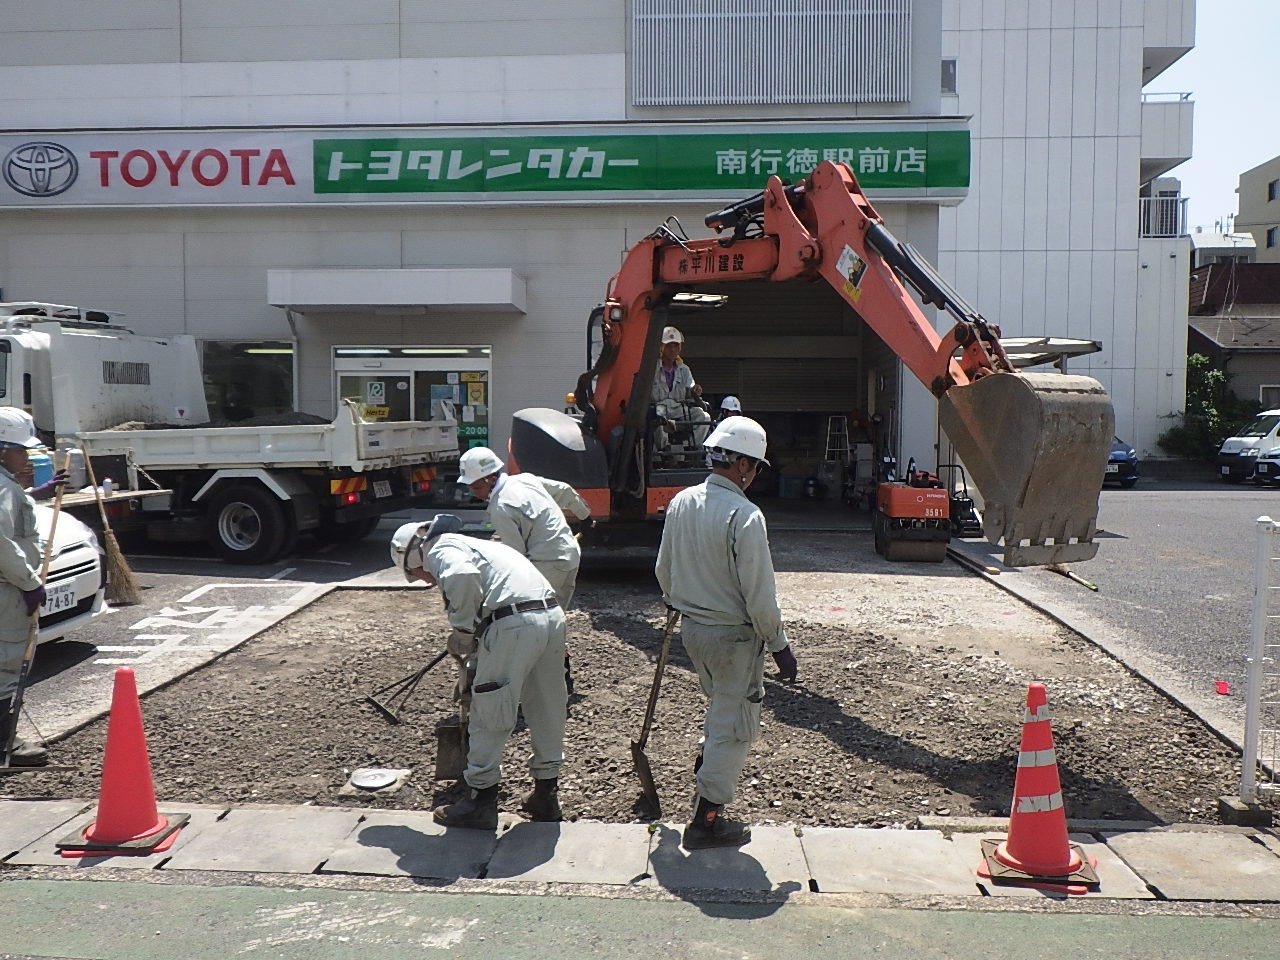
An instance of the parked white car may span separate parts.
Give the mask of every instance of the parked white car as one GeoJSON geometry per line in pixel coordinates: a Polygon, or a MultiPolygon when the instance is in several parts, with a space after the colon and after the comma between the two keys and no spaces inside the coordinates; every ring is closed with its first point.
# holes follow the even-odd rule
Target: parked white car
{"type": "MultiPolygon", "coordinates": [[[[40,612],[38,642],[43,643],[59,639],[105,612],[105,569],[102,561],[103,553],[95,532],[83,522],[63,511],[58,516],[46,585],[47,598],[40,612]]],[[[47,541],[53,515],[52,508],[43,504],[36,504],[36,517],[42,545],[47,541]]]]}

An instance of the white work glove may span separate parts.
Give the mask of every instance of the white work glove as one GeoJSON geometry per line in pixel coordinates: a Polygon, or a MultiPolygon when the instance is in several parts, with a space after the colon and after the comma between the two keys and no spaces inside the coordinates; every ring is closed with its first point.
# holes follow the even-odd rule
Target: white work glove
{"type": "Polygon", "coordinates": [[[453,655],[460,658],[466,658],[475,653],[477,646],[474,634],[455,629],[451,632],[447,642],[447,649],[453,655]]]}

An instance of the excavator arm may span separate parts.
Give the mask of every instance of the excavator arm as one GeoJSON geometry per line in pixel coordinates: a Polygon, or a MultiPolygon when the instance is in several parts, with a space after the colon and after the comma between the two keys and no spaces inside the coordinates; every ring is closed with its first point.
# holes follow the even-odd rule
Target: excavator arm
{"type": "MultiPolygon", "coordinates": [[[[984,528],[993,544],[1003,542],[1005,563],[1014,566],[1086,560],[1095,554],[1097,504],[1113,432],[1113,408],[1101,384],[1089,377],[1017,372],[999,344],[999,330],[963,301],[912,246],[896,241],[867,199],[847,165],[824,162],[805,180],[791,186],[772,176],[763,192],[707,216],[706,223],[720,235],[691,241],[665,225],[630,249],[597,314],[602,348],[591,369],[580,381],[577,396],[586,427],[602,444],[627,452],[640,441],[657,346],[653,333],[675,294],[733,281],[825,280],[938,399],[940,423],[984,499],[984,528]],[[949,315],[954,325],[940,336],[911,294],[949,315]]],[[[615,500],[636,493],[637,465],[625,455],[611,458],[610,483],[615,500]]]]}

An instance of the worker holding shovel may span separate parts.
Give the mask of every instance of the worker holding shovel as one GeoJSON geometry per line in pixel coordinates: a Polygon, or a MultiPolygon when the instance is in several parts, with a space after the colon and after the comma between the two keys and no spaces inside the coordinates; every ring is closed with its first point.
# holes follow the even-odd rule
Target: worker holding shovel
{"type": "Polygon", "coordinates": [[[13,407],[0,407],[0,764],[5,746],[12,744],[7,762],[13,767],[36,767],[48,764],[48,754],[44,748],[28,743],[16,734],[19,711],[14,709],[15,701],[20,703],[20,684],[37,613],[45,598],[41,575],[41,551],[33,501],[20,484],[18,477],[24,474],[28,465],[28,449],[41,446],[29,413],[13,407]]]}
{"type": "Polygon", "coordinates": [[[710,701],[704,725],[703,759],[697,773],[697,804],[693,818],[682,834],[686,849],[743,845],[751,839],[749,825],[723,817],[724,806],[733,800],[748,751],[759,730],[765,651],[771,651],[782,681],[795,681],[798,669],[782,621],[764,516],[744,494],[765,459],[767,439],[763,427],[750,418],[738,416],[721,421],[704,442],[711,460],[711,475],[702,483],[680,491],[669,504],[655,571],[667,605],[682,614],[681,639],[710,701]]]}
{"type": "Polygon", "coordinates": [[[459,535],[463,523],[454,515],[442,514],[425,524],[405,524],[392,536],[391,557],[409,579],[439,587],[452,629],[448,650],[458,656],[475,656],[475,672],[468,722],[469,745],[463,779],[468,792],[457,802],[434,809],[434,819],[443,825],[490,830],[497,828],[502,753],[521,709],[530,731],[534,788],[522,805],[534,821],[559,821],[558,778],[563,756],[567,701],[563,664],[565,648],[565,620],[553,588],[527,559],[508,546],[459,535]]]}

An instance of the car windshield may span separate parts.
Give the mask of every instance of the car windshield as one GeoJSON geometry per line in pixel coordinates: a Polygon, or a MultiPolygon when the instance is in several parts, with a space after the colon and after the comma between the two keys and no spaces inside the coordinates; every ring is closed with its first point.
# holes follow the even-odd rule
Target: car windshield
{"type": "Polygon", "coordinates": [[[1280,421],[1280,416],[1274,415],[1264,415],[1256,418],[1236,434],[1241,437],[1260,437],[1269,434],[1280,421]]]}

